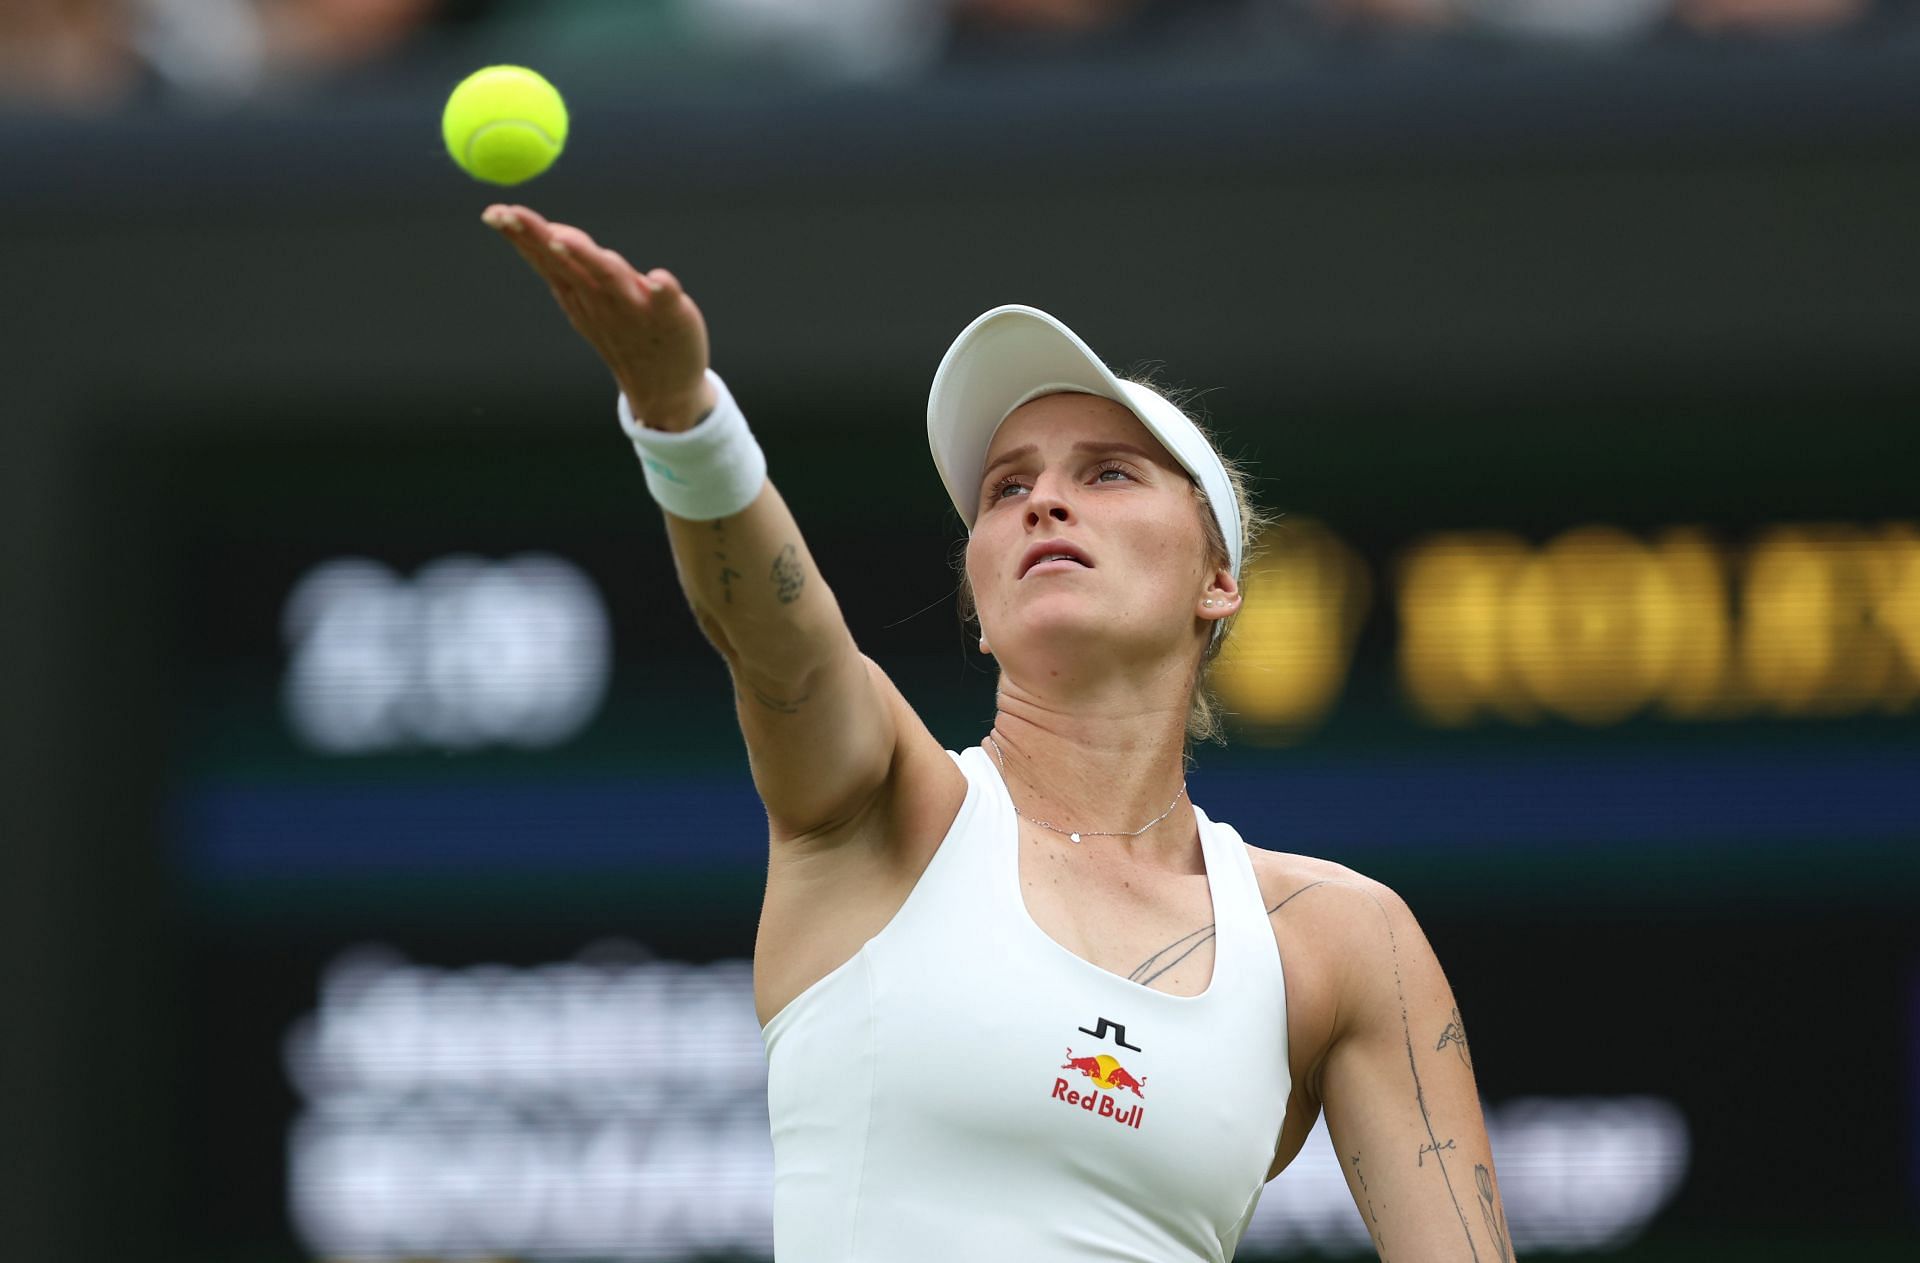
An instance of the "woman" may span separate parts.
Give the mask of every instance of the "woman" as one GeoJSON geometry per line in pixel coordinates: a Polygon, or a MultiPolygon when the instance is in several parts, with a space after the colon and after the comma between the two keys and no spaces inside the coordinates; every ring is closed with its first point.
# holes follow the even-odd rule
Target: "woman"
{"type": "Polygon", "coordinates": [[[1117,380],[1062,324],[1028,308],[990,311],[957,339],[936,376],[928,417],[936,464],[969,530],[965,574],[983,635],[1001,670],[996,721],[977,748],[945,752],[877,665],[859,653],[722,381],[709,370],[705,327],[695,303],[664,268],[642,273],[583,233],[518,206],[494,205],[483,216],[523,254],[615,375],[622,425],[639,451],[696,618],[729,665],[754,779],[771,820],[771,858],[755,961],[755,999],[767,1036],[776,1169],[775,1232],[780,1263],[862,1260],[1223,1260],[1232,1256],[1263,1184],[1289,1164],[1323,1108],[1356,1204],[1383,1259],[1506,1261],[1512,1254],[1463,1030],[1445,977],[1407,906],[1388,888],[1335,863],[1252,847],[1185,797],[1185,742],[1205,720],[1200,675],[1241,601],[1239,574],[1255,520],[1236,479],[1200,430],[1150,388],[1117,380]]]}

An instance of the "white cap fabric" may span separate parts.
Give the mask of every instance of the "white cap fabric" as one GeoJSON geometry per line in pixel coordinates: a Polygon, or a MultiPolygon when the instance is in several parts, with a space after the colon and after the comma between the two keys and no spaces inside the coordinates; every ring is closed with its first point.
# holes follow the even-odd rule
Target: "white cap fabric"
{"type": "Polygon", "coordinates": [[[1223,464],[1206,437],[1178,408],[1152,389],[1118,379],[1068,326],[1036,308],[1009,304],[990,310],[973,321],[952,343],[936,372],[928,404],[928,435],[935,466],[970,533],[979,508],[980,484],[991,439],[1007,416],[1024,403],[1047,394],[1078,391],[1111,400],[1131,410],[1193,478],[1206,496],[1228,547],[1233,576],[1239,578],[1241,559],[1240,509],[1223,464]]]}

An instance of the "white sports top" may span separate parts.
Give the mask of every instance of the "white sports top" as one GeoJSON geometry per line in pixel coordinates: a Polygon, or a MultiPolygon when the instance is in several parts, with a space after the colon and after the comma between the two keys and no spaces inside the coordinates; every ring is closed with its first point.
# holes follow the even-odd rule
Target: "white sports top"
{"type": "Polygon", "coordinates": [[[1216,921],[1215,963],[1207,991],[1187,998],[1152,990],[1077,957],[1033,922],[1018,887],[1018,816],[992,758],[976,746],[953,757],[969,782],[964,803],[924,873],[895,917],[851,958],[789,1003],[765,1026],[775,1177],[775,1244],[778,1263],[1174,1263],[1231,1258],[1255,1206],[1277,1146],[1290,1090],[1284,981],[1279,955],[1249,857],[1237,832],[1195,810],[1216,921]]]}

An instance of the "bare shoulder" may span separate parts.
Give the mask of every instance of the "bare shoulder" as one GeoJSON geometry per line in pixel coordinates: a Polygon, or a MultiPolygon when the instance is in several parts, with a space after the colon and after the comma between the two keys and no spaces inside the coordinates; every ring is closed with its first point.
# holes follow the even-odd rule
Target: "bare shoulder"
{"type": "Polygon", "coordinates": [[[1316,980],[1342,1003],[1354,1000],[1357,988],[1370,992],[1404,954],[1431,955],[1425,936],[1407,902],[1390,885],[1335,861],[1251,848],[1256,873],[1282,956],[1316,966],[1316,980]]]}
{"type": "Polygon", "coordinates": [[[1249,846],[1249,852],[1285,973],[1290,1030],[1296,1050],[1296,1069],[1317,1077],[1318,1062],[1335,1035],[1335,1022],[1391,963],[1396,936],[1409,937],[1401,924],[1412,925],[1405,903],[1387,884],[1335,861],[1249,846]]]}
{"type": "MultiPolygon", "coordinates": [[[[1387,884],[1331,860],[1255,850],[1254,863],[1287,974],[1290,1004],[1297,998],[1330,1023],[1336,1016],[1343,1028],[1368,1012],[1393,1016],[1421,994],[1448,994],[1446,979],[1426,935],[1406,900],[1387,884]],[[1304,985],[1295,988],[1296,974],[1304,985]]],[[[1317,1032],[1329,1039],[1338,1034],[1329,1024],[1317,1032]]]]}
{"type": "Polygon", "coordinates": [[[1388,885],[1335,861],[1260,848],[1249,844],[1247,848],[1270,918],[1284,912],[1293,920],[1342,920],[1359,902],[1387,906],[1400,902],[1397,894],[1388,885]]]}
{"type": "Polygon", "coordinates": [[[1350,982],[1353,963],[1372,959],[1374,944],[1386,945],[1390,937],[1390,922],[1405,905],[1396,893],[1384,883],[1337,862],[1309,856],[1267,850],[1249,845],[1248,851],[1286,974],[1290,1005],[1325,1011],[1329,1019],[1350,982]]]}

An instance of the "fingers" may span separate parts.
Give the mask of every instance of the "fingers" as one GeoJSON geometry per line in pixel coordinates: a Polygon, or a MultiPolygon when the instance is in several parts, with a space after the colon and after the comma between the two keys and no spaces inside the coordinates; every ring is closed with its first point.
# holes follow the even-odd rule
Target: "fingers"
{"type": "Polygon", "coordinates": [[[483,215],[483,219],[492,225],[523,233],[543,240],[555,225],[527,206],[515,204],[492,204],[483,215]]]}
{"type": "Polygon", "coordinates": [[[554,251],[546,241],[532,239],[525,231],[509,232],[505,235],[524,261],[552,285],[576,291],[589,291],[595,288],[591,279],[584,270],[564,256],[554,251]]]}
{"type": "Polygon", "coordinates": [[[585,232],[559,225],[550,234],[551,249],[579,266],[601,293],[622,297],[644,306],[653,286],[616,252],[598,245],[585,232]]]}
{"type": "Polygon", "coordinates": [[[500,231],[530,266],[556,287],[565,286],[577,289],[597,288],[590,274],[566,255],[551,248],[556,227],[526,207],[495,204],[482,214],[483,221],[500,231]]]}
{"type": "Polygon", "coordinates": [[[548,269],[561,274],[587,289],[596,290],[601,288],[598,273],[587,264],[587,256],[595,248],[583,232],[560,225],[547,227],[542,237],[530,237],[523,243],[530,256],[538,259],[548,269]]]}
{"type": "Polygon", "coordinates": [[[660,286],[648,276],[637,271],[620,253],[599,245],[581,229],[549,222],[526,207],[495,205],[482,214],[484,222],[502,231],[531,264],[556,285],[568,283],[645,306],[649,297],[660,286]]]}

